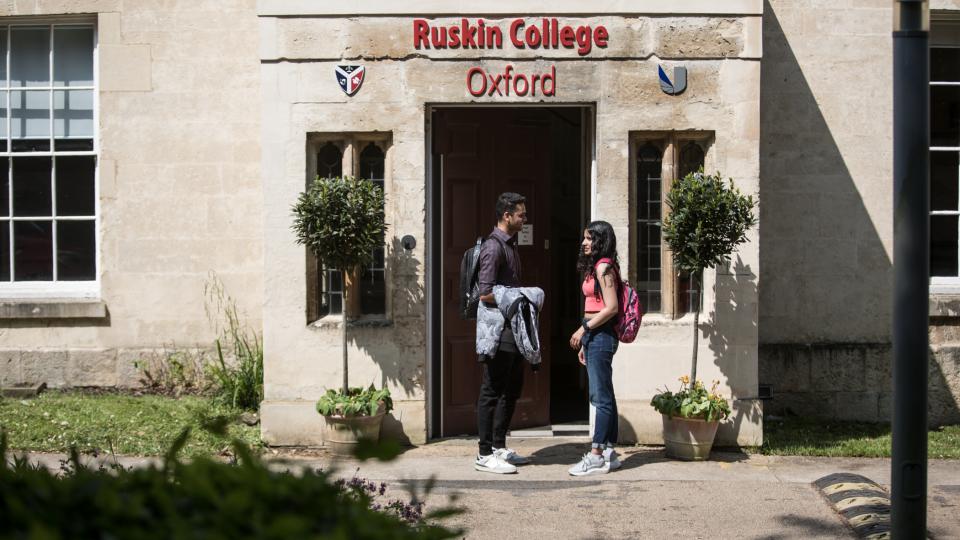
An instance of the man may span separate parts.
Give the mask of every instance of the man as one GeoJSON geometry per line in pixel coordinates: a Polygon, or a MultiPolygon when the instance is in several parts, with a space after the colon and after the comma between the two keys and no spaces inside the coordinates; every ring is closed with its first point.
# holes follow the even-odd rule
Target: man
{"type": "MultiPolygon", "coordinates": [[[[505,323],[495,357],[480,356],[482,376],[478,407],[479,453],[473,466],[478,471],[504,474],[516,472],[516,465],[527,464],[529,460],[506,447],[506,435],[523,382],[524,359],[518,350],[510,325],[505,323]]],[[[499,285],[510,287],[520,287],[521,266],[517,246],[517,236],[526,220],[525,198],[517,193],[507,192],[499,195],[496,204],[497,225],[482,245],[478,259],[478,279],[481,304],[480,309],[497,308],[492,287],[499,285]]]]}

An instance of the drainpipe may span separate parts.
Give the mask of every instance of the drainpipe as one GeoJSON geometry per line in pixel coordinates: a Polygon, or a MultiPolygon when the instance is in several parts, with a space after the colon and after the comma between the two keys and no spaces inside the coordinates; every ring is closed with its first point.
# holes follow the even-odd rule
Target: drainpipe
{"type": "Polygon", "coordinates": [[[927,448],[927,379],[929,356],[928,330],[929,266],[929,10],[927,0],[894,0],[893,5],[893,105],[894,245],[893,366],[893,396],[891,484],[892,493],[891,532],[894,539],[926,538],[927,448]]]}

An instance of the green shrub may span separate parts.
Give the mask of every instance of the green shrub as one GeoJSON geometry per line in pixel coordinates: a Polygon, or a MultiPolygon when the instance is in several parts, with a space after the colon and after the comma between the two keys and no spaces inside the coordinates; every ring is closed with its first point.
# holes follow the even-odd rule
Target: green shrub
{"type": "Polygon", "coordinates": [[[208,316],[218,325],[219,337],[214,341],[217,354],[216,360],[207,365],[207,373],[216,385],[216,396],[222,401],[232,406],[248,410],[257,410],[263,398],[263,349],[262,340],[256,332],[249,329],[241,322],[235,301],[224,292],[223,285],[217,276],[212,276],[206,287],[207,305],[208,316]]]}
{"type": "MultiPolygon", "coordinates": [[[[327,472],[306,470],[297,475],[272,471],[240,444],[233,445],[240,461],[236,465],[199,458],[183,464],[176,456],[185,443],[190,431],[185,430],[160,464],[141,469],[83,467],[75,451],[60,476],[20,458],[8,463],[5,435],[0,436],[0,538],[59,539],[104,538],[127,539],[279,539],[350,538],[363,539],[454,538],[458,532],[418,521],[415,511],[423,507],[415,504],[413,515],[404,512],[404,503],[389,503],[383,512],[371,508],[371,495],[344,482],[333,481],[327,472]]],[[[439,511],[438,516],[449,515],[451,511],[439,511]]]]}
{"type": "Polygon", "coordinates": [[[348,416],[367,415],[371,416],[376,415],[381,403],[384,407],[384,411],[389,412],[393,407],[392,399],[389,390],[385,388],[378,390],[372,384],[368,389],[356,388],[350,388],[346,395],[340,389],[327,391],[317,402],[317,411],[323,416],[335,415],[348,416]]]}

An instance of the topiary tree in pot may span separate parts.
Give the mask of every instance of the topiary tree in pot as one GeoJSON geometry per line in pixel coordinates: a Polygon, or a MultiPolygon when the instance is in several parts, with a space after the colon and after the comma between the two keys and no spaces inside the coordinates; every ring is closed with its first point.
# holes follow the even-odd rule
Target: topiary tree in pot
{"type": "MultiPolygon", "coordinates": [[[[704,269],[727,263],[738,246],[746,241],[746,232],[758,222],[754,213],[755,202],[752,196],[743,195],[734,185],[732,179],[725,183],[719,174],[705,174],[702,169],[675,181],[665,200],[671,212],[663,221],[664,239],[671,250],[675,267],[680,271],[689,273],[694,287],[699,283],[702,289],[702,277],[704,269]]],[[[674,394],[668,390],[654,396],[652,405],[664,415],[664,435],[669,456],[672,452],[668,435],[695,445],[685,450],[673,451],[673,456],[689,459],[704,459],[709,455],[717,425],[730,411],[728,401],[715,392],[719,381],[715,381],[709,392],[697,378],[698,329],[700,306],[699,300],[694,309],[693,348],[690,375],[681,377],[681,390],[674,394]],[[670,421],[674,418],[694,419],[709,424],[704,428],[691,426],[703,432],[702,441],[698,435],[671,433],[676,427],[670,421]]]]}
{"type": "Polygon", "coordinates": [[[340,441],[346,446],[331,445],[331,449],[340,453],[349,453],[358,438],[378,438],[381,417],[393,406],[387,389],[377,390],[372,386],[367,389],[349,387],[347,339],[348,313],[346,308],[348,292],[347,277],[371,262],[375,248],[382,244],[385,227],[384,194],[381,188],[368,180],[351,177],[319,178],[305,191],[300,194],[293,208],[294,222],[292,226],[298,244],[306,246],[317,258],[322,267],[339,269],[344,287],[342,342],[343,382],[339,391],[328,391],[318,402],[317,409],[327,420],[328,430],[342,431],[341,435],[355,440],[340,441]],[[363,419],[372,418],[375,422],[363,419]]]}

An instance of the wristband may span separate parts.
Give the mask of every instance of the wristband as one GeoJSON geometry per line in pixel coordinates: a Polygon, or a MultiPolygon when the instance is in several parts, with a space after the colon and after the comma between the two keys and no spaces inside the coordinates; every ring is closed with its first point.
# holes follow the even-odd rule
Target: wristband
{"type": "Polygon", "coordinates": [[[588,325],[588,320],[584,318],[581,322],[581,325],[584,331],[584,332],[589,334],[591,332],[591,328],[588,325]]]}

